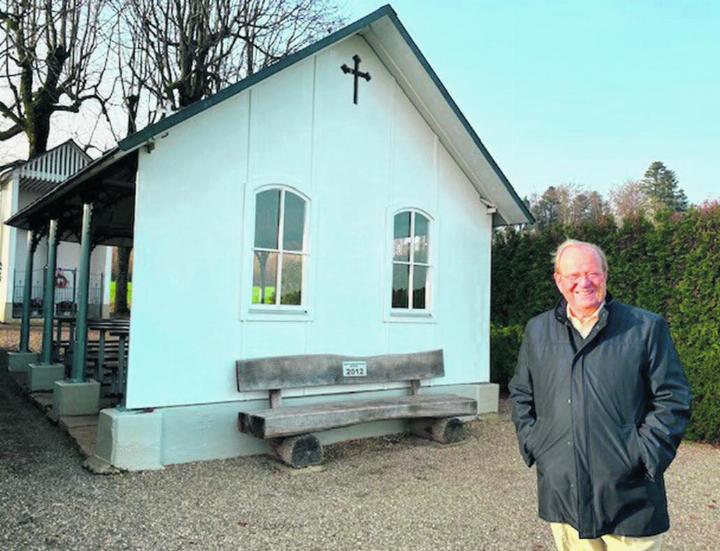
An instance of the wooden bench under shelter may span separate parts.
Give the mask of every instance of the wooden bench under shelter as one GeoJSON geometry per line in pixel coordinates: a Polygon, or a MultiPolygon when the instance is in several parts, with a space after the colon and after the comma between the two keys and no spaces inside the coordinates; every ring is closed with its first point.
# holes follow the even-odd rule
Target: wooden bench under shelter
{"type": "MultiPolygon", "coordinates": [[[[124,392],[126,373],[130,319],[125,318],[116,318],[112,319],[88,320],[88,329],[97,333],[97,340],[87,340],[86,376],[100,382],[103,389],[103,395],[111,397],[122,397],[124,392]]],[[[56,344],[66,368],[66,376],[70,373],[73,354],[73,340],[57,340],[56,344]]],[[[70,336],[74,330],[74,324],[71,324],[70,336]]]]}
{"type": "Polygon", "coordinates": [[[312,433],[367,422],[396,419],[409,419],[411,433],[442,443],[455,442],[464,439],[464,426],[458,416],[471,416],[477,414],[477,401],[457,394],[420,394],[421,381],[442,377],[444,373],[443,351],[436,350],[427,352],[366,357],[351,357],[336,355],[303,355],[240,360],[236,362],[237,388],[240,392],[264,390],[269,392],[270,409],[239,412],[239,431],[268,441],[271,454],[292,467],[303,467],[322,463],[323,454],[322,444],[312,433]],[[351,385],[390,382],[409,382],[409,395],[391,398],[356,399],[357,395],[341,401],[299,406],[287,406],[282,404],[282,391],[286,389],[316,387],[331,385],[351,385]]]}

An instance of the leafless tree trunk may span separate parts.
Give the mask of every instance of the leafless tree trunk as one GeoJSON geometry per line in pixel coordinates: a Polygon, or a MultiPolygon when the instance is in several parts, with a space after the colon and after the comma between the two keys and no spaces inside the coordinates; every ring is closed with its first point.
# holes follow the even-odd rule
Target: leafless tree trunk
{"type": "Polygon", "coordinates": [[[0,79],[3,83],[0,99],[0,141],[5,141],[24,133],[29,143],[29,158],[46,151],[52,114],[63,111],[77,113],[84,102],[93,100],[103,102],[104,98],[100,91],[107,63],[107,50],[100,45],[99,38],[103,27],[107,22],[103,20],[106,0],[0,0],[0,79]]]}
{"type": "MultiPolygon", "coordinates": [[[[330,0],[113,0],[113,4],[120,15],[121,23],[116,42],[118,58],[124,60],[120,65],[127,109],[132,106],[126,98],[132,98],[135,104],[149,107],[143,116],[149,124],[164,112],[178,110],[217,92],[221,89],[298,50],[338,27],[343,22],[330,0]]],[[[134,130],[141,114],[136,110],[128,127],[134,130]]]]}
{"type": "Polygon", "coordinates": [[[127,300],[128,282],[129,276],[130,258],[132,247],[117,247],[117,271],[114,308],[115,315],[128,315],[130,312],[127,300]]]}

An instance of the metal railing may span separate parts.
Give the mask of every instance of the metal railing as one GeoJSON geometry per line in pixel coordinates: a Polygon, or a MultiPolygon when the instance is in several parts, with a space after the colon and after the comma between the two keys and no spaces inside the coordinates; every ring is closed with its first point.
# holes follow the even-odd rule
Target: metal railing
{"type": "MultiPolygon", "coordinates": [[[[62,316],[74,316],[77,308],[77,288],[78,278],[77,269],[66,269],[60,268],[56,270],[55,285],[55,315],[62,316]]],[[[102,318],[102,306],[104,290],[104,273],[91,273],[89,281],[88,315],[92,318],[102,318]]],[[[43,317],[43,285],[45,268],[32,271],[31,312],[31,317],[36,318],[43,317]]],[[[12,314],[13,318],[21,318],[25,277],[25,270],[15,270],[13,289],[13,303],[12,314]]]]}

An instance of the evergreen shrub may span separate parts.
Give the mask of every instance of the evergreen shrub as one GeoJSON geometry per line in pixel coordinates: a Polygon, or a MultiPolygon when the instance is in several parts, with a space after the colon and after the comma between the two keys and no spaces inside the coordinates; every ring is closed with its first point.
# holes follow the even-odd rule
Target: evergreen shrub
{"type": "Polygon", "coordinates": [[[500,387],[501,392],[507,392],[507,386],[514,373],[519,349],[523,336],[524,330],[524,326],[520,324],[508,325],[502,325],[491,323],[491,336],[490,369],[491,381],[498,383],[500,387]]]}
{"type": "Polygon", "coordinates": [[[605,250],[609,264],[608,289],[616,299],[660,314],[667,320],[675,343],[691,384],[693,399],[691,423],[687,434],[689,438],[720,444],[720,204],[709,203],[681,213],[660,213],[652,223],[642,219],[626,220],[619,227],[612,223],[569,227],[553,226],[541,231],[520,231],[505,229],[496,234],[493,245],[491,323],[491,380],[505,389],[513,373],[525,323],[532,317],[552,307],[561,298],[552,279],[551,253],[567,237],[595,242],[605,250]]]}

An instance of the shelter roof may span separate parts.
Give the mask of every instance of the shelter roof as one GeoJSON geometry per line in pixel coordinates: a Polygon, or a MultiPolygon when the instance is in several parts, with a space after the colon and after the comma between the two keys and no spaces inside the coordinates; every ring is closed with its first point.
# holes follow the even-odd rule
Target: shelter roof
{"type": "Polygon", "coordinates": [[[47,193],[19,211],[5,222],[9,225],[28,230],[44,231],[50,219],[55,218],[59,220],[59,239],[65,241],[80,242],[83,202],[94,202],[93,226],[95,229],[94,244],[105,245],[130,246],[132,242],[134,215],[135,174],[137,170],[137,151],[123,152],[116,146],[47,193]]]}
{"type": "Polygon", "coordinates": [[[74,140],[70,139],[30,159],[11,168],[1,176],[0,180],[6,180],[14,175],[17,179],[22,190],[46,193],[73,174],[91,162],[92,160],[74,140]]]}

